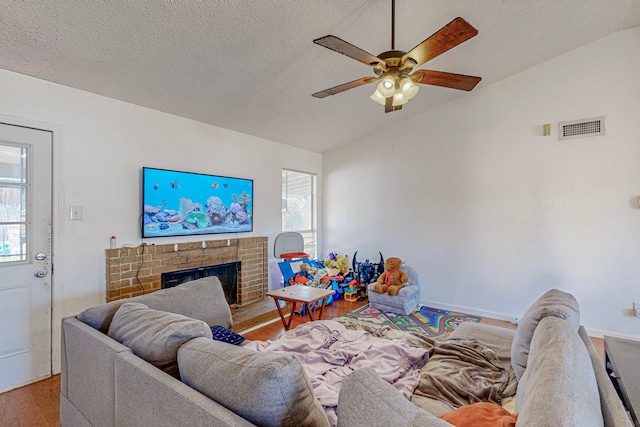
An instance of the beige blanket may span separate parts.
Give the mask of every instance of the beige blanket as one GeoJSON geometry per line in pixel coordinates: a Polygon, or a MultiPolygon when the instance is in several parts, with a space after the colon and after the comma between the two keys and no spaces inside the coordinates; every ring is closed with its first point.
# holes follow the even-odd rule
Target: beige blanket
{"type": "Polygon", "coordinates": [[[464,337],[450,338],[433,346],[430,351],[428,362],[421,371],[419,384],[412,398],[412,402],[438,416],[462,406],[483,401],[501,405],[502,393],[508,385],[509,377],[506,370],[500,363],[495,353],[491,350],[478,344],[475,339],[464,337]]]}

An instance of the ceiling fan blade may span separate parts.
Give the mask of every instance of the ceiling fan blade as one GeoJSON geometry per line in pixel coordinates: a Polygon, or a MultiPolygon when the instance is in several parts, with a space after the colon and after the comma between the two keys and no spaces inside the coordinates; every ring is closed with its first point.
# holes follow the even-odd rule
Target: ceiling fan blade
{"type": "Polygon", "coordinates": [[[385,100],[385,113],[387,113],[402,109],[402,105],[399,105],[394,107],[393,104],[393,97],[387,97],[385,100]]]}
{"type": "Polygon", "coordinates": [[[312,94],[313,97],[320,98],[324,98],[328,96],[332,95],[366,84],[371,83],[377,79],[374,77],[366,77],[346,83],[312,94]]]}
{"type": "Polygon", "coordinates": [[[419,83],[433,85],[461,90],[470,91],[480,82],[481,78],[479,77],[458,74],[431,70],[418,70],[413,73],[412,78],[414,82],[419,83]]]}
{"type": "Polygon", "coordinates": [[[341,39],[332,35],[329,35],[313,40],[314,43],[332,50],[352,58],[369,66],[374,66],[378,64],[384,64],[385,61],[341,39]]]}
{"type": "Polygon", "coordinates": [[[471,26],[467,21],[459,16],[432,35],[403,56],[401,61],[405,65],[410,58],[414,63],[413,67],[421,65],[473,37],[478,34],[478,30],[471,26]]]}

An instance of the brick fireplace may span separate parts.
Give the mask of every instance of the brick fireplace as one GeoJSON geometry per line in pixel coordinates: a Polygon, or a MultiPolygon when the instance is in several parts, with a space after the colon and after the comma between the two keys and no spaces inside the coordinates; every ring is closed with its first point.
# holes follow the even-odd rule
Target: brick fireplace
{"type": "Polygon", "coordinates": [[[178,244],[178,251],[175,250],[175,244],[150,244],[133,248],[106,249],[106,302],[133,297],[143,293],[148,293],[161,289],[161,274],[176,271],[240,261],[240,268],[238,272],[238,302],[240,306],[262,300],[268,288],[268,237],[251,237],[249,238],[230,239],[230,245],[227,247],[227,240],[205,241],[204,249],[202,241],[178,244]]]}

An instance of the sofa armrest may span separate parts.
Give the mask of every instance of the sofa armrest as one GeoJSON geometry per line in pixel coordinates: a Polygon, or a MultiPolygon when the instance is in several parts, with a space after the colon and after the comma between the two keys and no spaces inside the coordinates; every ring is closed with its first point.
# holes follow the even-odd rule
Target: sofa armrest
{"type": "Polygon", "coordinates": [[[600,395],[600,403],[605,427],[632,427],[632,423],[629,418],[625,409],[604,367],[604,362],[599,357],[584,327],[581,325],[578,332],[588,351],[595,375],[600,395]]]}
{"type": "Polygon", "coordinates": [[[403,297],[407,297],[415,295],[417,295],[417,290],[420,289],[416,286],[418,285],[409,284],[405,285],[399,290],[397,295],[403,297]]]}
{"type": "Polygon", "coordinates": [[[72,406],[93,425],[114,425],[114,360],[117,353],[130,352],[130,349],[73,317],[62,319],[62,348],[61,393],[68,401],[69,405],[61,406],[61,413],[72,406]]]}
{"type": "Polygon", "coordinates": [[[153,366],[131,353],[121,353],[115,359],[115,397],[116,401],[115,410],[115,425],[122,426],[148,426],[165,427],[180,426],[249,427],[254,425],[236,414],[153,366]]]}

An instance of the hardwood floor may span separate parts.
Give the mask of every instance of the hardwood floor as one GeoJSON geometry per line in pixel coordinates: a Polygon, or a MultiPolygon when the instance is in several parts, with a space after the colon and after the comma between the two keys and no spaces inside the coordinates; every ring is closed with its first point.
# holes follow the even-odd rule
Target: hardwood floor
{"type": "MultiPolygon", "coordinates": [[[[280,318],[277,319],[271,323],[253,331],[241,334],[251,340],[259,340],[263,341],[275,339],[278,335],[284,331],[284,327],[280,318]]],[[[323,314],[322,319],[330,319],[341,316],[346,313],[351,311],[368,303],[368,301],[357,302],[351,302],[343,300],[336,300],[333,304],[326,306],[323,310],[323,314]]],[[[291,330],[298,325],[309,321],[308,315],[304,316],[294,315],[291,326],[291,330]]],[[[317,310],[312,313],[313,318],[317,319],[318,315],[317,310]]],[[[288,305],[284,310],[287,314],[290,309],[288,305]]]]}
{"type": "MultiPolygon", "coordinates": [[[[24,387],[0,394],[0,427],[22,427],[27,426],[42,427],[59,426],[59,400],[60,376],[56,375],[51,378],[24,387]]],[[[267,340],[274,339],[285,330],[279,318],[275,322],[243,334],[247,338],[253,340],[267,340]]],[[[361,302],[350,302],[339,300],[324,308],[323,319],[338,317],[367,303],[367,301],[361,302]]],[[[518,327],[506,321],[487,318],[482,318],[481,322],[511,329],[518,327]]],[[[599,338],[591,338],[601,359],[604,360],[604,341],[599,338]]],[[[309,321],[308,316],[295,315],[292,324],[292,328],[303,322],[309,321]]],[[[312,314],[317,319],[317,311],[312,314]]]]}
{"type": "Polygon", "coordinates": [[[60,426],[59,419],[59,409],[60,375],[56,375],[48,379],[1,394],[0,395],[0,426],[5,427],[19,427],[27,426],[39,427],[60,426]]]}

